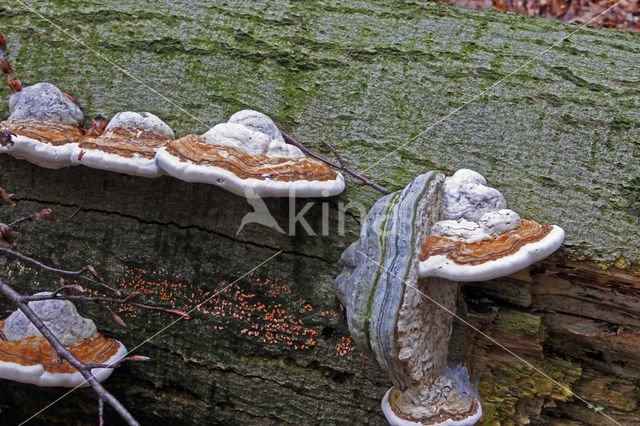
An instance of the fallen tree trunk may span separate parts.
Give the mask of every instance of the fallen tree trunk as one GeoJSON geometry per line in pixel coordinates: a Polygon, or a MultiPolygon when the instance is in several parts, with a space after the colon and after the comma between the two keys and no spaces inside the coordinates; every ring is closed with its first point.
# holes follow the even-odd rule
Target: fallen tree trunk
{"type": "MultiPolygon", "coordinates": [[[[565,245],[555,257],[509,279],[466,285],[458,314],[592,404],[586,404],[526,366],[493,342],[458,323],[452,343],[452,361],[466,360],[479,384],[487,424],[565,419],[591,424],[607,423],[599,410],[625,424],[640,415],[639,315],[640,261],[640,189],[639,36],[489,11],[475,12],[440,4],[408,2],[394,4],[299,2],[244,2],[220,5],[175,1],[144,3],[39,2],[31,5],[15,2],[0,7],[0,25],[9,42],[9,60],[25,85],[47,80],[75,96],[87,116],[111,117],[120,110],[149,111],[165,119],[179,135],[202,133],[240,108],[251,107],[271,115],[293,136],[324,153],[319,136],[333,142],[347,163],[392,190],[400,189],[418,174],[431,169],[452,170],[465,167],[480,171],[522,216],[560,225],[568,232],[565,245]]],[[[378,403],[390,383],[372,360],[364,358],[353,345],[332,288],[341,252],[357,238],[363,214],[380,195],[375,190],[350,184],[344,194],[332,200],[288,200],[267,200],[267,207],[288,235],[252,223],[237,233],[243,216],[252,210],[245,200],[210,185],[184,183],[173,178],[143,179],[79,167],[50,171],[6,156],[0,156],[0,186],[18,195],[14,217],[51,206],[61,221],[58,225],[35,223],[26,235],[17,234],[20,250],[54,265],[81,266],[93,261],[110,282],[146,293],[149,300],[187,310],[225,289],[193,313],[192,319],[153,336],[169,323],[165,317],[145,312],[122,314],[129,328],[113,325],[102,311],[88,307],[103,332],[120,340],[152,358],[151,363],[122,366],[105,384],[143,424],[266,423],[385,423],[378,403]],[[303,217],[318,235],[312,237],[295,217],[310,202],[315,203],[303,217]]],[[[7,422],[23,421],[66,391],[1,382],[0,408],[7,422]]],[[[36,417],[41,423],[67,423],[70,417],[92,425],[97,407],[90,391],[76,391],[36,417]]],[[[26,292],[52,288],[50,277],[40,274],[35,281],[26,266],[0,258],[1,273],[26,292]]],[[[0,117],[8,116],[7,104],[1,104],[0,117]]],[[[13,310],[3,301],[3,314],[13,310]]]]}

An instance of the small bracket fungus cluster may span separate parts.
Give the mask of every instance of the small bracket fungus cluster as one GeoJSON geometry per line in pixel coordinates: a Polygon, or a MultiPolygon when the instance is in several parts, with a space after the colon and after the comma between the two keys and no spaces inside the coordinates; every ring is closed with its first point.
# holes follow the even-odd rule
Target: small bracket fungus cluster
{"type": "Polygon", "coordinates": [[[158,117],[147,112],[120,112],[106,126],[94,124],[90,130],[82,128],[83,114],[71,96],[49,83],[39,83],[23,88],[20,80],[13,76],[13,69],[5,58],[6,41],[0,33],[0,70],[8,76],[7,83],[14,93],[9,98],[10,117],[0,124],[0,153],[5,152],[19,159],[24,159],[42,167],[55,169],[80,164],[94,168],[145,177],[156,177],[167,174],[189,182],[201,182],[220,186],[240,196],[283,197],[329,197],[340,193],[346,188],[343,176],[315,158],[308,158],[298,147],[286,143],[279,129],[267,115],[251,110],[240,111],[231,116],[228,122],[216,125],[202,136],[192,134],[176,140],[172,129],[158,117]]]}
{"type": "MultiPolygon", "coordinates": [[[[51,386],[72,387],[88,385],[81,373],[67,362],[59,359],[55,350],[21,311],[16,311],[5,320],[0,322],[0,330],[7,340],[0,340],[0,379],[5,379],[42,386],[51,386]]],[[[29,301],[29,306],[63,345],[85,364],[115,364],[126,356],[127,351],[123,344],[116,340],[106,338],[98,332],[93,321],[80,316],[72,302],[64,300],[29,301]]],[[[91,372],[98,381],[103,381],[109,377],[113,370],[112,368],[94,368],[91,372]]]]}
{"type": "Polygon", "coordinates": [[[238,111],[225,123],[218,124],[201,136],[189,135],[176,140],[172,129],[158,117],[148,112],[123,112],[116,114],[103,130],[95,127],[88,131],[79,127],[84,118],[78,106],[56,87],[46,82],[24,88],[10,96],[9,103],[11,114],[8,120],[0,123],[0,133],[13,136],[0,147],[0,151],[43,167],[55,169],[80,164],[94,168],[145,177],[156,177],[165,174],[190,182],[201,182],[219,186],[241,196],[248,194],[266,197],[325,197],[337,195],[344,190],[345,183],[343,176],[316,159],[306,157],[300,149],[285,142],[274,122],[267,115],[251,110],[238,111]]]}
{"type": "Polygon", "coordinates": [[[201,136],[189,135],[170,143],[168,147],[159,150],[157,157],[159,166],[168,174],[185,181],[209,183],[220,186],[238,195],[244,196],[248,193],[263,197],[325,197],[337,195],[344,190],[345,184],[343,176],[338,172],[332,170],[320,161],[306,157],[297,147],[287,144],[273,121],[267,115],[251,110],[242,110],[231,116],[228,122],[218,124],[201,136]]]}
{"type": "Polygon", "coordinates": [[[70,158],[73,164],[81,164],[89,167],[143,177],[157,177],[163,174],[156,161],[156,152],[174,139],[174,131],[158,117],[148,112],[120,112],[113,117],[101,134],[93,135],[87,135],[81,139],[73,151],[70,158]]]}
{"type": "Polygon", "coordinates": [[[459,281],[486,280],[514,273],[553,253],[563,243],[564,233],[560,228],[520,219],[516,213],[506,209],[506,202],[498,191],[487,186],[483,177],[472,170],[461,170],[448,178],[439,173],[431,172],[419,176],[403,190],[383,197],[372,207],[363,226],[359,240],[348,248],[342,256],[343,270],[336,280],[339,296],[346,309],[349,328],[356,342],[362,350],[370,354],[387,373],[394,385],[384,396],[381,407],[391,425],[474,425],[483,414],[480,403],[467,384],[466,370],[458,367],[457,374],[451,374],[446,365],[459,281]]]}
{"type": "Polygon", "coordinates": [[[71,165],[71,155],[73,150],[82,136],[81,124],[83,120],[83,115],[77,105],[69,99],[54,85],[47,83],[39,83],[25,88],[9,96],[9,103],[10,115],[7,121],[0,123],[0,130],[15,134],[11,143],[3,147],[3,151],[17,158],[24,159],[45,168],[59,168],[71,165]]]}

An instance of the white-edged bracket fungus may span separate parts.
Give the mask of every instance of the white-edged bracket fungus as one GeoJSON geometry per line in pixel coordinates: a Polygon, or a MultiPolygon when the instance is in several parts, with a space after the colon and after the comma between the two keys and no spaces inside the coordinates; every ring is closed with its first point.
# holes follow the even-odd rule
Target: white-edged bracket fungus
{"type": "Polygon", "coordinates": [[[113,117],[100,136],[85,136],[75,148],[70,157],[72,163],[84,165],[88,167],[143,177],[157,177],[163,174],[161,169],[157,165],[155,157],[158,149],[167,145],[175,137],[172,129],[158,117],[148,112],[120,112],[113,117]]]}
{"type": "Polygon", "coordinates": [[[345,268],[335,281],[340,299],[345,307],[350,331],[360,349],[371,355],[388,374],[394,385],[384,396],[381,407],[391,425],[473,425],[482,417],[481,404],[468,384],[466,369],[458,368],[455,375],[446,367],[459,281],[483,280],[511,274],[553,253],[563,243],[564,233],[560,228],[520,219],[515,212],[505,209],[506,203],[500,192],[486,186],[485,178],[470,170],[461,170],[449,178],[435,171],[420,175],[403,190],[383,197],[371,208],[363,225],[360,238],[343,253],[341,261],[345,268]]]}
{"type": "Polygon", "coordinates": [[[267,115],[251,110],[243,110],[232,115],[227,123],[220,123],[201,136],[189,135],[170,143],[168,147],[160,149],[156,157],[159,165],[167,174],[188,182],[199,182],[217,185],[243,197],[248,193],[263,197],[324,197],[337,195],[344,190],[345,184],[343,176],[319,161],[305,156],[297,147],[287,144],[276,126],[267,115]]]}
{"type": "Polygon", "coordinates": [[[80,125],[83,119],[83,115],[78,106],[66,96],[54,85],[47,83],[39,83],[24,88],[10,96],[9,101],[10,116],[7,120],[0,123],[0,131],[9,131],[17,135],[12,138],[13,143],[3,147],[0,151],[7,153],[17,158],[26,160],[42,167],[55,169],[71,165],[70,158],[71,153],[82,136],[80,125]]]}
{"type": "MultiPolygon", "coordinates": [[[[88,386],[83,376],[65,360],[61,361],[52,346],[20,311],[16,311],[5,320],[0,322],[0,330],[8,340],[0,340],[0,379],[4,379],[41,386],[54,386],[67,387],[88,386]]],[[[106,338],[98,332],[92,320],[81,317],[72,302],[63,300],[29,301],[29,306],[67,349],[71,351],[84,364],[110,364],[119,361],[128,353],[122,342],[106,338]]],[[[104,381],[112,374],[113,368],[94,368],[91,373],[100,381],[104,381]]]]}

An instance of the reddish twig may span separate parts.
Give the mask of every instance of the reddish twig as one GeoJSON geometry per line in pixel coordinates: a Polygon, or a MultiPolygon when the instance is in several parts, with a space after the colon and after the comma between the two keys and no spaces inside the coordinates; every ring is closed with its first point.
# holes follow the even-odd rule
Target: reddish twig
{"type": "MultiPolygon", "coordinates": [[[[13,206],[14,204],[12,200],[13,194],[8,194],[4,189],[0,187],[0,206],[4,205],[8,205],[13,206]]],[[[2,137],[0,134],[0,139],[2,139],[2,137]]]]}
{"type": "Polygon", "coordinates": [[[12,246],[15,246],[15,242],[13,237],[12,228],[5,224],[0,222],[0,242],[4,242],[12,246]]]}
{"type": "Polygon", "coordinates": [[[18,224],[29,221],[42,220],[57,222],[58,220],[53,214],[51,208],[44,208],[40,212],[34,213],[29,215],[15,220],[7,226],[12,227],[18,224]]]}
{"type": "Polygon", "coordinates": [[[389,194],[390,192],[388,189],[382,186],[354,171],[347,167],[346,166],[341,156],[333,146],[327,142],[321,139],[320,141],[331,150],[338,160],[338,163],[329,160],[315,153],[298,141],[289,135],[282,129],[280,125],[276,124],[282,135],[287,142],[297,147],[305,153],[316,159],[321,161],[330,166],[340,170],[363,182],[366,185],[370,186],[384,194],[389,194]]]}
{"type": "Polygon", "coordinates": [[[69,362],[72,366],[78,370],[92,388],[98,394],[99,398],[109,403],[129,425],[140,425],[135,419],[117,399],[105,389],[93,375],[90,368],[77,359],[56,337],[33,311],[28,305],[28,298],[19,294],[0,280],[0,292],[17,306],[18,308],[29,320],[52,346],[60,358],[69,362]]]}
{"type": "Polygon", "coordinates": [[[7,75],[7,83],[14,93],[22,90],[22,85],[19,79],[13,75],[13,70],[9,62],[5,59],[6,53],[6,41],[3,35],[0,32],[0,70],[3,74],[7,75]]]}
{"type": "Polygon", "coordinates": [[[343,168],[347,167],[342,157],[332,144],[331,144],[322,138],[318,140],[325,145],[334,155],[340,164],[342,168],[343,168]]]}

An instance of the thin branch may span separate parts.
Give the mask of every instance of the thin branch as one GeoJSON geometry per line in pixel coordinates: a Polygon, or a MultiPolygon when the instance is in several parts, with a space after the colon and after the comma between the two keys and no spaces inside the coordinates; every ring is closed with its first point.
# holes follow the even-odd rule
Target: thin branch
{"type": "Polygon", "coordinates": [[[321,139],[321,142],[331,150],[333,154],[337,157],[339,162],[337,163],[327,159],[315,153],[298,141],[289,135],[277,124],[276,125],[287,142],[297,147],[310,156],[330,166],[345,172],[346,173],[379,191],[385,194],[391,193],[388,189],[365,177],[345,166],[343,159],[334,147],[327,142],[321,139]]]}
{"type": "Polygon", "coordinates": [[[132,302],[130,301],[131,295],[121,299],[99,296],[86,296],[57,294],[35,294],[37,295],[23,296],[23,300],[28,302],[58,299],[74,301],[93,302],[101,302],[112,303],[122,305],[127,305],[141,309],[167,313],[189,319],[189,315],[185,312],[177,309],[160,307],[132,302]]]}
{"type": "Polygon", "coordinates": [[[31,214],[13,221],[7,226],[12,227],[16,225],[27,221],[42,220],[57,222],[58,220],[53,214],[51,209],[45,208],[39,212],[31,214]]]}
{"type": "Polygon", "coordinates": [[[96,272],[92,266],[86,266],[77,271],[71,271],[50,267],[32,258],[10,249],[4,247],[0,247],[0,252],[32,264],[39,268],[40,268],[58,275],[73,276],[83,279],[100,286],[117,295],[121,295],[120,291],[106,284],[100,276],[96,272]],[[94,278],[84,275],[88,271],[94,278]]]}
{"type": "Polygon", "coordinates": [[[347,167],[342,157],[334,146],[322,138],[318,140],[324,145],[332,152],[339,162],[342,168],[343,168],[347,167]]]}
{"type": "Polygon", "coordinates": [[[120,316],[113,311],[105,302],[99,302],[100,306],[102,306],[105,310],[111,314],[113,320],[119,325],[126,328],[126,324],[125,323],[120,316]]]}
{"type": "Polygon", "coordinates": [[[104,417],[103,419],[104,411],[104,400],[101,398],[99,398],[98,403],[99,424],[99,426],[104,426],[104,417]]]}
{"type": "Polygon", "coordinates": [[[71,285],[65,284],[60,287],[52,292],[51,294],[52,296],[56,296],[60,293],[62,292],[66,292],[72,290],[80,292],[84,292],[84,290],[80,285],[76,284],[71,285]]]}
{"type": "Polygon", "coordinates": [[[138,355],[127,357],[123,358],[116,362],[108,364],[85,364],[86,367],[90,369],[103,368],[109,368],[113,369],[119,367],[123,363],[129,361],[138,362],[142,362],[150,360],[149,357],[138,355]]]}
{"type": "Polygon", "coordinates": [[[140,425],[135,419],[117,399],[105,389],[86,366],[80,361],[66,348],[62,344],[28,305],[26,298],[15,291],[4,282],[0,281],[0,292],[15,304],[18,308],[40,332],[56,351],[59,357],[69,362],[73,367],[77,369],[101,399],[109,403],[127,423],[132,426],[140,425]]]}

